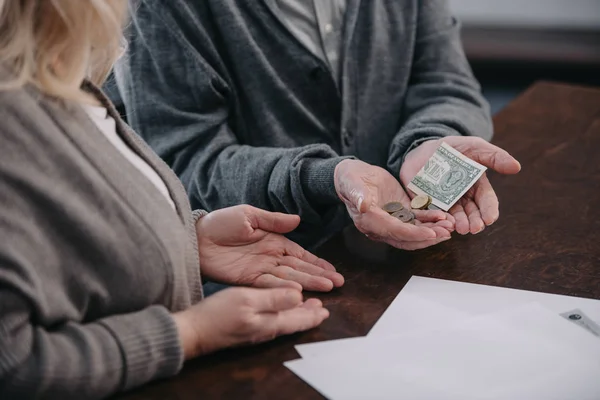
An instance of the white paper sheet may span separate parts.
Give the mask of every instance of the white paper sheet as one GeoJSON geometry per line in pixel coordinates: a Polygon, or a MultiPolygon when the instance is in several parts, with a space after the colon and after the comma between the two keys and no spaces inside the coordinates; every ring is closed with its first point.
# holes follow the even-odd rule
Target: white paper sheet
{"type": "MultiPolygon", "coordinates": [[[[442,379],[448,369],[422,363],[417,367],[403,363],[384,365],[360,364],[360,359],[350,364],[346,360],[334,359],[301,359],[285,363],[289,369],[328,399],[335,400],[395,400],[399,399],[418,400],[597,400],[600,389],[597,378],[600,371],[597,366],[588,361],[582,362],[567,354],[552,349],[551,354],[542,354],[546,356],[540,363],[549,360],[554,364],[547,366],[533,365],[525,376],[519,376],[504,387],[499,379],[490,386],[490,376],[499,374],[494,369],[490,373],[485,366],[475,369],[476,373],[472,373],[473,368],[463,368],[461,376],[449,375],[446,380],[442,379]],[[455,380],[445,387],[449,378],[455,380]],[[421,376],[414,376],[415,372],[422,372],[421,376]]],[[[516,351],[536,345],[534,338],[521,338],[519,342],[509,341],[516,351]]],[[[504,363],[519,365],[519,373],[524,368],[514,356],[512,360],[504,360],[504,363]]],[[[474,342],[477,346],[480,337],[476,337],[474,342]]]]}
{"type": "MultiPolygon", "coordinates": [[[[414,332],[430,331],[434,325],[436,329],[446,329],[450,326],[470,317],[470,315],[455,309],[412,295],[407,295],[402,297],[402,303],[397,305],[395,309],[395,320],[402,321],[395,326],[393,331],[388,332],[389,335],[399,336],[414,332]]],[[[353,347],[356,343],[361,341],[364,337],[356,337],[343,339],[296,345],[295,348],[302,357],[309,357],[332,353],[337,353],[353,347]]]]}
{"type": "Polygon", "coordinates": [[[349,399],[491,399],[598,400],[600,392],[600,341],[591,334],[536,304],[530,304],[499,313],[471,318],[459,327],[444,331],[434,331],[423,335],[408,334],[404,337],[368,338],[340,353],[292,361],[284,364],[326,397],[336,400],[349,399]]]}
{"type": "MultiPolygon", "coordinates": [[[[558,314],[580,308],[588,317],[600,324],[600,300],[595,300],[497,287],[413,276],[371,330],[368,335],[386,336],[403,329],[410,302],[416,297],[451,308],[471,316],[490,313],[533,302],[539,303],[546,308],[558,314]]],[[[435,329],[437,324],[433,321],[423,320],[418,329],[435,329]]]]}

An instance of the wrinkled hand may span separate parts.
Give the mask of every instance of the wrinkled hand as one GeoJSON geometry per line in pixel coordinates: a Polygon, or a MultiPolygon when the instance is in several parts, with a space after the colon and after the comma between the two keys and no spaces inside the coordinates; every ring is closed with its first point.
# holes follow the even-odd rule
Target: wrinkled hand
{"type": "Polygon", "coordinates": [[[200,262],[202,274],[215,281],[230,284],[265,288],[286,287],[316,291],[329,291],[344,284],[344,279],[330,263],[317,257],[282,235],[296,229],[301,219],[297,216],[270,212],[249,206],[243,205],[212,212],[199,220],[196,227],[197,232],[200,262]]]}
{"type": "Polygon", "coordinates": [[[176,324],[186,360],[224,348],[267,341],[279,336],[306,330],[316,327],[329,316],[329,312],[324,308],[320,300],[312,299],[303,302],[301,293],[293,289],[268,289],[230,288],[212,295],[186,310],[173,315],[176,324]]]}
{"type": "Polygon", "coordinates": [[[440,211],[416,211],[417,220],[416,225],[404,223],[388,215],[381,207],[390,201],[399,201],[406,207],[410,207],[410,199],[396,178],[384,169],[356,160],[344,160],[337,165],[334,175],[335,187],[339,197],[345,204],[349,214],[358,230],[366,235],[371,239],[384,242],[401,249],[410,250],[419,249],[434,245],[449,238],[454,228],[454,220],[450,215],[440,211]]]}
{"type": "MultiPolygon", "coordinates": [[[[515,174],[519,172],[521,167],[518,161],[511,156],[508,152],[477,137],[451,136],[440,139],[427,141],[408,153],[400,170],[400,179],[405,188],[434,153],[441,143],[445,142],[466,156],[479,163],[502,174],[515,174]]],[[[455,218],[456,231],[463,235],[468,233],[477,234],[496,221],[499,217],[499,201],[485,173],[474,185],[449,211],[455,218]]]]}

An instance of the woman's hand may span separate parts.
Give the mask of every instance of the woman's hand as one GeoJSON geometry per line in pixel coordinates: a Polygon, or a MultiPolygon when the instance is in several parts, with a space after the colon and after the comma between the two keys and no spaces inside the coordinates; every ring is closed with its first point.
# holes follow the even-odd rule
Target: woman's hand
{"type": "Polygon", "coordinates": [[[215,294],[186,310],[173,315],[178,329],[186,360],[224,348],[268,341],[276,337],[310,329],[319,325],[329,316],[329,312],[324,308],[320,300],[312,299],[303,302],[301,292],[293,289],[270,289],[230,288],[215,294]]]}
{"type": "Polygon", "coordinates": [[[297,216],[270,212],[246,205],[242,205],[212,212],[199,220],[196,226],[201,270],[203,275],[214,281],[230,284],[264,288],[287,287],[299,290],[329,291],[344,284],[344,279],[330,263],[317,257],[282,235],[296,229],[301,219],[297,216]]]}

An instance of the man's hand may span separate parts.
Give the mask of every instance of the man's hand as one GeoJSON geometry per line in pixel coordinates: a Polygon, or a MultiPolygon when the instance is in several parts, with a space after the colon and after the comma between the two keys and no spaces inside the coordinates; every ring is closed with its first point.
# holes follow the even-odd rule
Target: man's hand
{"type": "Polygon", "coordinates": [[[203,275],[215,281],[230,284],[265,288],[288,287],[299,290],[328,291],[343,285],[344,279],[330,263],[317,257],[282,235],[295,229],[301,220],[298,216],[270,212],[249,206],[243,205],[212,212],[198,221],[196,228],[198,240],[200,263],[203,275]]]}
{"type": "Polygon", "coordinates": [[[380,208],[385,204],[392,201],[399,201],[406,207],[410,207],[410,199],[396,178],[384,169],[356,160],[344,160],[336,167],[334,177],[335,187],[338,195],[345,205],[358,230],[374,240],[381,241],[401,249],[414,250],[434,245],[442,241],[449,239],[454,228],[454,218],[441,211],[416,211],[417,220],[416,225],[404,223],[392,217],[380,208]]]}
{"type": "MultiPolygon", "coordinates": [[[[407,154],[406,158],[400,169],[400,179],[403,185],[407,186],[438,148],[443,141],[473,160],[500,173],[507,174],[517,174],[521,168],[520,163],[504,150],[478,137],[451,136],[440,139],[428,141],[422,144],[407,154]]],[[[456,231],[463,235],[468,233],[477,234],[496,221],[499,217],[499,201],[485,173],[474,185],[449,211],[455,218],[456,231]]]]}

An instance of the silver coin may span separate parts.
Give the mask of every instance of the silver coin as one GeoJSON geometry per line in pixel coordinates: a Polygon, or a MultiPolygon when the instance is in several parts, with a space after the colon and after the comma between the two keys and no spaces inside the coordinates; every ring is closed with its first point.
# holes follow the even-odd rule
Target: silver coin
{"type": "Polygon", "coordinates": [[[412,223],[415,219],[415,214],[413,213],[409,210],[404,209],[396,212],[391,215],[395,218],[396,218],[405,223],[412,223]]]}

